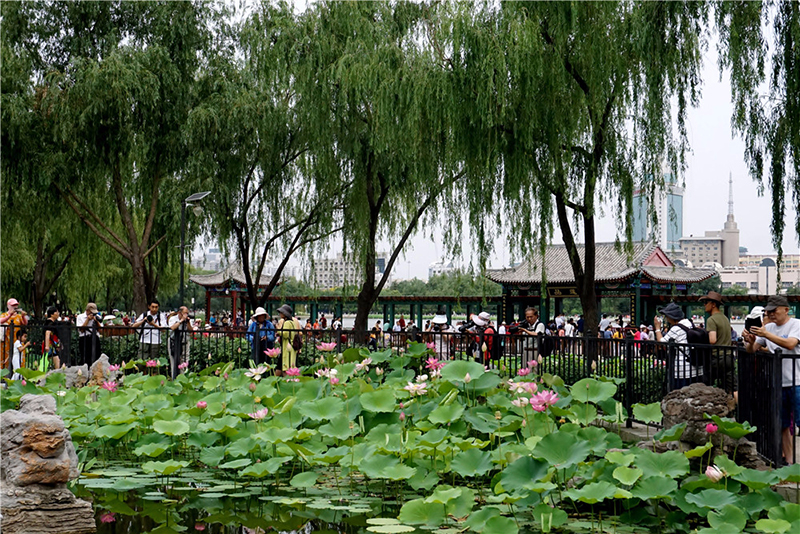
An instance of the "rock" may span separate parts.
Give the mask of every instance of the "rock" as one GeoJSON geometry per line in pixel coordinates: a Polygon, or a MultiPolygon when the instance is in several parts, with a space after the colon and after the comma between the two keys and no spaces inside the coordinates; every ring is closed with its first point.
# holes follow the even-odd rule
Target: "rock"
{"type": "Polygon", "coordinates": [[[2,514],[2,523],[0,527],[5,534],[57,532],[66,534],[95,532],[95,521],[91,504],[77,499],[65,486],[68,481],[78,477],[78,461],[70,435],[60,417],[55,414],[56,404],[52,395],[27,395],[21,397],[19,410],[4,411],[0,427],[0,510],[2,514]]]}
{"type": "MultiPolygon", "coordinates": [[[[664,450],[679,450],[684,451],[708,443],[709,435],[705,427],[710,421],[705,415],[716,415],[720,417],[729,417],[735,409],[735,400],[723,390],[700,383],[696,383],[669,393],[662,401],[661,406],[664,428],[669,428],[677,424],[686,422],[687,426],[681,437],[680,442],[656,443],[656,452],[664,452],[664,450]]],[[[712,457],[724,453],[742,466],[755,469],[767,469],[766,464],[757,453],[756,444],[744,438],[735,440],[718,433],[711,438],[715,446],[711,451],[712,457]]],[[[640,442],[644,447],[653,450],[653,444],[649,442],[640,442]]]]}
{"type": "Polygon", "coordinates": [[[67,389],[76,388],[81,388],[87,384],[90,374],[88,366],[84,364],[85,365],[80,366],[66,367],[48,372],[44,379],[39,384],[43,384],[46,377],[56,373],[66,374],[65,386],[67,389]]]}
{"type": "Polygon", "coordinates": [[[104,382],[111,379],[110,365],[106,354],[102,354],[98,360],[93,363],[89,371],[89,380],[88,385],[92,386],[93,385],[100,386],[104,382]]]}

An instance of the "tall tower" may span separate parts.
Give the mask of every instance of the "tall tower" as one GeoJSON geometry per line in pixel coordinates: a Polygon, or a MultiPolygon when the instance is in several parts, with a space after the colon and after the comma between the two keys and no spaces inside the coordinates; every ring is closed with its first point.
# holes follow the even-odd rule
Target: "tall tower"
{"type": "Polygon", "coordinates": [[[723,239],[722,252],[722,266],[739,266],[739,230],[734,218],[734,209],[733,190],[732,173],[729,173],[729,194],[727,219],[722,230],[721,235],[723,239]]]}
{"type": "MultiPolygon", "coordinates": [[[[632,221],[633,241],[639,241],[654,240],[663,250],[669,252],[679,250],[680,246],[680,239],[683,235],[683,199],[684,189],[678,183],[677,179],[666,166],[662,169],[663,177],[663,187],[656,187],[651,199],[645,190],[635,190],[633,196],[633,208],[634,212],[632,221]],[[651,210],[655,212],[658,223],[654,226],[650,218],[651,210]]],[[[647,177],[648,181],[653,177],[647,177]]]]}

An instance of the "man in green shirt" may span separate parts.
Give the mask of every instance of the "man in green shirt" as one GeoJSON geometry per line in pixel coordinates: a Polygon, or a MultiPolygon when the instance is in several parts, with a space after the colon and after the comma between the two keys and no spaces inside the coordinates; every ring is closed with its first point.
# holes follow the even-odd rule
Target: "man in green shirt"
{"type": "Polygon", "coordinates": [[[734,359],[734,350],[732,346],[731,325],[729,320],[724,314],[720,308],[722,304],[722,297],[718,292],[709,291],[707,295],[699,299],[704,305],[705,313],[709,315],[704,326],[708,332],[710,343],[720,348],[714,350],[711,365],[711,379],[719,381],[723,389],[737,397],[737,384],[734,359]]]}

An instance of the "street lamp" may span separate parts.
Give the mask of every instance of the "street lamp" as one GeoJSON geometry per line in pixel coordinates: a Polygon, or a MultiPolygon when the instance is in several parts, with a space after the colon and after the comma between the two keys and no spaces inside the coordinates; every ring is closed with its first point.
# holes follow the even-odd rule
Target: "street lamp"
{"type": "MultiPolygon", "coordinates": [[[[186,206],[191,202],[198,202],[210,194],[210,190],[204,192],[196,193],[191,195],[182,201],[181,212],[181,246],[180,269],[180,306],[184,305],[184,273],[185,251],[185,225],[186,227],[185,214],[186,206]]],[[[195,206],[195,214],[197,215],[198,208],[201,210],[200,206],[195,206]]]]}

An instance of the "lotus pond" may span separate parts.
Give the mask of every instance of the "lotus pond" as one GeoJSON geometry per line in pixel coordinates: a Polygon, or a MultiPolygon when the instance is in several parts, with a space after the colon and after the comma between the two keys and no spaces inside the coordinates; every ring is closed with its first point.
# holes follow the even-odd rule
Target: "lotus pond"
{"type": "MultiPolygon", "coordinates": [[[[220,363],[198,373],[186,372],[172,382],[160,373],[165,362],[130,362],[117,372],[121,375],[100,385],[66,391],[62,375],[52,375],[38,385],[36,372],[29,371],[25,382],[8,380],[1,409],[13,408],[24,393],[53,393],[78,451],[82,476],[71,487],[76,494],[94,502],[99,532],[258,532],[274,530],[316,532],[472,532],[512,534],[519,532],[699,532],[703,534],[750,532],[800,532],[800,505],[785,502],[771,487],[782,481],[800,482],[800,469],[796,465],[769,472],[742,468],[726,456],[709,457],[710,444],[685,453],[674,451],[658,454],[624,444],[612,428],[628,416],[614,397],[621,380],[596,376],[566,386],[558,376],[537,373],[536,365],[510,380],[474,361],[439,361],[427,346],[411,344],[402,355],[390,350],[374,353],[352,348],[277,378],[267,368],[235,369],[232,363],[220,363]],[[715,465],[721,476],[706,476],[708,465],[715,465]]],[[[752,429],[717,417],[718,435],[743,436],[752,429]]],[[[634,406],[639,419],[660,420],[659,406],[634,406]]],[[[681,426],[654,433],[652,440],[679,440],[681,426]]]]}

